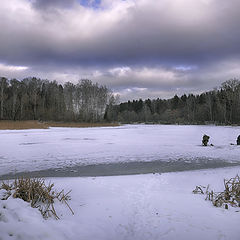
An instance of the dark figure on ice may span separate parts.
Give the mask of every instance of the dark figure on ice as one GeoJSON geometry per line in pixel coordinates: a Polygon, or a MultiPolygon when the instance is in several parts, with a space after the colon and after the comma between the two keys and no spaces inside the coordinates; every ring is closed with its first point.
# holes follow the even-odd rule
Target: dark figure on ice
{"type": "Polygon", "coordinates": [[[240,134],[237,139],[237,145],[240,145],[240,134]]]}
{"type": "Polygon", "coordinates": [[[208,142],[210,138],[208,135],[204,135],[202,140],[202,144],[203,146],[207,146],[208,142]]]}

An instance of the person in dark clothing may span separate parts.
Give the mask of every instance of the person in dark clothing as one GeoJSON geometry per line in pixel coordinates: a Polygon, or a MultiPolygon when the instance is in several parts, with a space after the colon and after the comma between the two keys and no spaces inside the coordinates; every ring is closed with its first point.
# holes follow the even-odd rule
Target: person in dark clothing
{"type": "Polygon", "coordinates": [[[240,134],[237,139],[237,145],[240,145],[240,134]]]}
{"type": "Polygon", "coordinates": [[[202,144],[203,146],[207,146],[208,142],[210,138],[208,135],[204,135],[202,140],[202,144]]]}

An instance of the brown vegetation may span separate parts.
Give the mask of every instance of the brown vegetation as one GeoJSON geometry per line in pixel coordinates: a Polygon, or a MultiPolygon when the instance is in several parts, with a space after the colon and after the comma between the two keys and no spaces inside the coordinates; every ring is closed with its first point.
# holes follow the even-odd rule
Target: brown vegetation
{"type": "Polygon", "coordinates": [[[21,129],[47,129],[48,127],[49,126],[45,123],[43,123],[36,121],[15,121],[1,120],[0,123],[0,130],[5,130],[10,129],[8,130],[21,129]]]}
{"type": "Polygon", "coordinates": [[[117,123],[89,123],[69,122],[49,122],[29,121],[13,121],[1,120],[0,123],[0,130],[5,130],[10,129],[8,130],[27,129],[46,129],[50,127],[72,127],[76,128],[91,127],[102,127],[115,126],[119,126],[119,124],[117,123]]]}
{"type": "Polygon", "coordinates": [[[106,127],[113,126],[111,127],[118,126],[120,125],[117,123],[86,123],[70,122],[47,122],[46,124],[50,127],[71,127],[76,128],[93,127],[106,127]]]}
{"type": "Polygon", "coordinates": [[[12,183],[8,183],[2,182],[2,185],[0,186],[0,190],[2,189],[6,190],[4,196],[2,196],[1,200],[7,200],[11,196],[14,198],[19,198],[25,201],[30,203],[32,208],[38,208],[44,218],[49,218],[47,217],[54,216],[57,220],[59,218],[55,210],[54,205],[55,199],[65,204],[70,210],[74,215],[73,211],[67,202],[70,198],[69,195],[70,191],[65,195],[63,190],[59,192],[53,190],[54,184],[50,184],[46,185],[45,180],[38,178],[34,179],[26,178],[20,177],[22,178],[15,179],[12,183]]]}
{"type": "Polygon", "coordinates": [[[228,180],[224,179],[224,186],[225,188],[223,192],[214,192],[213,190],[209,190],[209,184],[207,187],[201,186],[196,186],[196,187],[193,191],[194,194],[205,194],[206,196],[205,200],[210,200],[213,204],[213,205],[217,207],[221,207],[224,206],[227,210],[229,205],[233,207],[240,207],[240,178],[237,174],[237,176],[228,180]],[[203,190],[206,189],[205,191],[203,190]]]}

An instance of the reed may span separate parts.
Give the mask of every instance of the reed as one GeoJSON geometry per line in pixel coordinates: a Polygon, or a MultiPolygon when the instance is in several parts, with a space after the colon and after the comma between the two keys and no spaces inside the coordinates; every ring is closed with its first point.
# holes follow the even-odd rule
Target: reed
{"type": "Polygon", "coordinates": [[[65,194],[63,190],[59,192],[53,189],[54,185],[50,183],[46,185],[45,179],[39,178],[27,178],[21,177],[7,183],[3,181],[0,187],[0,189],[5,189],[5,193],[0,200],[7,200],[11,196],[14,198],[19,198],[25,201],[30,203],[32,208],[38,208],[44,218],[47,218],[53,216],[57,219],[60,219],[55,210],[54,203],[58,201],[65,204],[73,215],[74,213],[68,202],[70,199],[69,195],[71,191],[70,191],[65,194]]]}
{"type": "Polygon", "coordinates": [[[16,121],[0,120],[0,130],[13,130],[30,129],[47,129],[49,126],[45,123],[44,123],[37,121],[16,121]]]}
{"type": "Polygon", "coordinates": [[[68,127],[77,128],[96,127],[110,127],[121,126],[117,123],[92,123],[72,122],[42,122],[31,120],[33,121],[16,121],[0,120],[0,130],[12,130],[31,129],[47,129],[50,127],[68,127]]]}
{"type": "Polygon", "coordinates": [[[194,194],[202,194],[206,195],[205,201],[206,200],[207,200],[211,201],[213,205],[217,207],[221,207],[224,206],[226,210],[227,208],[228,210],[229,206],[236,207],[240,207],[240,178],[237,174],[235,177],[228,179],[230,180],[224,179],[224,191],[220,192],[214,192],[213,190],[209,190],[209,185],[206,187],[199,185],[201,186],[196,186],[196,187],[193,191],[194,194]]]}

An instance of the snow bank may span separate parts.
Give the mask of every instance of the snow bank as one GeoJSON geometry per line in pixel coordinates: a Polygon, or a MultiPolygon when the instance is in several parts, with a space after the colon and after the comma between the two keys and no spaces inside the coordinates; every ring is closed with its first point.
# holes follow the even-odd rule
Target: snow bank
{"type": "Polygon", "coordinates": [[[213,239],[239,240],[240,231],[239,227],[240,213],[238,208],[225,209],[213,207],[210,201],[204,201],[204,196],[192,194],[192,190],[199,184],[204,185],[211,184],[211,188],[217,191],[223,190],[223,179],[232,177],[240,173],[240,167],[186,172],[125,176],[86,178],[62,178],[48,179],[55,183],[56,188],[68,190],[72,189],[72,200],[69,202],[75,213],[74,217],[64,205],[59,204],[55,207],[62,220],[49,219],[44,221],[39,211],[31,208],[28,203],[15,199],[10,199],[6,201],[0,201],[0,240],[15,239],[58,240],[65,239],[74,240],[78,239],[91,240],[118,240],[129,239],[144,240],[148,239],[171,240],[176,239],[181,240],[196,239],[194,240],[213,239]]]}

